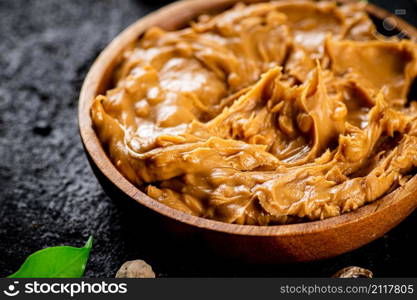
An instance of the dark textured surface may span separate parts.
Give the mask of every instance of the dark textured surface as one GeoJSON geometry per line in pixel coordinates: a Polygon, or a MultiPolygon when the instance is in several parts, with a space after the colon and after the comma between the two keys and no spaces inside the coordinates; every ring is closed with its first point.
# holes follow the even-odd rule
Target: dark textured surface
{"type": "MultiPolygon", "coordinates": [[[[348,265],[357,265],[372,269],[376,276],[417,276],[417,243],[417,212],[412,215],[400,225],[382,238],[356,251],[326,261],[295,265],[257,266],[231,262],[217,257],[200,247],[193,248],[191,256],[181,242],[169,239],[147,224],[136,203],[111,201],[103,192],[89,166],[79,138],[76,115],[77,100],[82,81],[92,62],[99,52],[118,32],[141,16],[162,5],[163,1],[105,0],[98,1],[70,0],[0,0],[0,277],[15,271],[27,255],[43,247],[63,244],[82,245],[90,234],[94,235],[95,241],[86,276],[93,277],[112,277],[125,260],[140,258],[147,260],[159,276],[320,276],[325,277],[348,265]]],[[[414,1],[382,1],[384,5],[407,9],[406,19],[416,20],[414,1]]]]}

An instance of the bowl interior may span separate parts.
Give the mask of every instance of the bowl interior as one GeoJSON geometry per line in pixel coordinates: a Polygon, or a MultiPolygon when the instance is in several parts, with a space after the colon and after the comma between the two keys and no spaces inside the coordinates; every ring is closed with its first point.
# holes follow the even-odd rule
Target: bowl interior
{"type": "MultiPolygon", "coordinates": [[[[116,168],[107,156],[93,129],[90,114],[91,105],[96,95],[103,93],[112,86],[111,74],[121,60],[120,53],[138,40],[146,29],[152,26],[157,25],[167,30],[174,30],[185,26],[193,19],[203,13],[215,13],[228,8],[241,1],[235,0],[215,0],[209,1],[199,0],[195,1],[185,0],[167,6],[141,19],[129,27],[113,40],[97,59],[90,70],[86,78],[80,95],[79,110],[79,123],[81,136],[86,150],[94,163],[100,170],[116,187],[135,200],[145,206],[165,216],[196,227],[240,235],[259,236],[276,236],[297,235],[322,232],[329,228],[333,228],[354,223],[369,217],[382,209],[388,209],[398,201],[401,201],[401,195],[409,193],[412,186],[417,184],[417,177],[412,178],[403,188],[398,188],[392,193],[372,203],[366,205],[352,212],[346,213],[339,216],[323,220],[296,224],[265,226],[242,225],[230,224],[194,216],[173,209],[147,196],[125,178],[116,168]]],[[[375,6],[368,4],[367,10],[379,29],[383,28],[382,20],[388,16],[396,22],[396,28],[388,33],[394,35],[404,31],[410,39],[417,39],[416,29],[398,18],[375,6]]],[[[410,94],[411,99],[416,99],[417,89],[414,84],[410,94]]],[[[260,2],[250,0],[242,1],[247,3],[260,2]]]]}

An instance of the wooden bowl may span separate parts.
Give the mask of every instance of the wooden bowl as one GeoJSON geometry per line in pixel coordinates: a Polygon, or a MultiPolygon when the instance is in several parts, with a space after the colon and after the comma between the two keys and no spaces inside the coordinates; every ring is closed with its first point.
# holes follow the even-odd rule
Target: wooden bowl
{"type": "MultiPolygon", "coordinates": [[[[125,178],[112,163],[103,149],[92,127],[92,121],[90,117],[90,108],[95,96],[106,91],[113,70],[119,61],[122,50],[136,41],[147,28],[157,25],[167,30],[174,30],[186,25],[190,21],[202,13],[216,12],[227,9],[239,0],[184,0],[169,5],[139,20],[117,36],[95,61],[84,82],[79,100],[79,124],[82,140],[91,163],[102,185],[112,198],[129,197],[154,212],[168,224],[167,228],[179,233],[187,232],[204,239],[208,245],[219,252],[249,262],[268,263],[310,261],[335,256],[355,249],[381,236],[395,226],[412,212],[417,206],[417,176],[413,177],[407,184],[379,200],[343,215],[319,221],[297,224],[273,226],[254,226],[229,224],[190,215],[171,208],[147,196],[125,178]]],[[[400,31],[405,30],[410,38],[417,38],[417,29],[383,10],[372,5],[367,5],[368,14],[380,19],[390,16],[400,31]]],[[[161,222],[156,218],[154,222],[161,222]]]]}

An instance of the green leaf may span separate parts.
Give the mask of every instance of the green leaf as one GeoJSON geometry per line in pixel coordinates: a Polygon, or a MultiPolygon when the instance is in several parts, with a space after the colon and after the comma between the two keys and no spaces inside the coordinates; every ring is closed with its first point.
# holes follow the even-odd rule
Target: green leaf
{"type": "Polygon", "coordinates": [[[92,236],[90,236],[84,247],[80,248],[65,246],[52,247],[43,249],[32,254],[27,258],[18,271],[7,277],[10,278],[79,278],[83,276],[92,246],[93,240],[92,236]]]}

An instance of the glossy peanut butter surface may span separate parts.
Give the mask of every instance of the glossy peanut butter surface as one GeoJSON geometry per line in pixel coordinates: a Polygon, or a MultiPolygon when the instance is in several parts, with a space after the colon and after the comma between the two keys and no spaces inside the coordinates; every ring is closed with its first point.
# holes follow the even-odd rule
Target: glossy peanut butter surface
{"type": "Polygon", "coordinates": [[[171,32],[151,27],[136,45],[123,53],[122,61],[114,75],[115,87],[96,98],[91,111],[94,125],[99,138],[115,166],[132,182],[141,188],[151,197],[173,208],[195,215],[231,223],[269,225],[323,219],[351,211],[388,193],[408,181],[417,164],[417,103],[406,99],[417,72],[417,45],[410,41],[384,38],[376,33],[373,24],[359,3],[340,6],[330,2],[281,1],[249,5],[241,4],[218,15],[202,16],[185,29],[171,32]]]}

